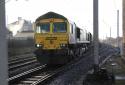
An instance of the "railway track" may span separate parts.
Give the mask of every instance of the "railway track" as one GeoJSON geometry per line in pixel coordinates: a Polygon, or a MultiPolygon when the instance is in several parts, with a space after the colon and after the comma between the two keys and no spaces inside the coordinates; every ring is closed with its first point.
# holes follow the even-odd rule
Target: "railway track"
{"type": "MultiPolygon", "coordinates": [[[[49,69],[46,69],[44,68],[44,69],[38,70],[32,73],[32,76],[29,75],[29,74],[25,75],[25,77],[23,75],[24,79],[21,80],[19,80],[19,82],[16,81],[17,83],[15,85],[19,84],[18,85],[37,85],[42,83],[45,82],[48,79],[52,77],[56,74],[62,71],[63,67],[62,68],[61,67],[59,68],[59,67],[56,67],[56,68],[54,67],[53,69],[51,68],[51,69],[49,68],[49,69]],[[29,75],[29,76],[28,75],[29,75]]],[[[14,85],[13,82],[12,85],[14,85]]],[[[11,85],[11,84],[10,85],[11,85]]]]}
{"type": "Polygon", "coordinates": [[[37,62],[35,63],[34,63],[21,67],[20,68],[9,71],[9,77],[11,77],[17,75],[26,71],[30,69],[36,68],[37,67],[41,65],[37,62]]]}
{"type": "Polygon", "coordinates": [[[13,66],[11,65],[22,63],[34,60],[37,58],[34,57],[26,57],[28,58],[20,59],[13,61],[9,62],[9,66],[13,66]]]}
{"type": "Polygon", "coordinates": [[[110,56],[118,54],[117,52],[113,51],[115,49],[111,47],[107,47],[107,45],[104,49],[100,49],[99,52],[100,57],[99,58],[100,62],[99,60],[100,63],[104,61],[102,60],[104,60],[110,56]]]}
{"type": "Polygon", "coordinates": [[[8,59],[9,70],[14,69],[18,67],[20,67],[28,64],[36,61],[36,58],[32,56],[34,55],[32,54],[28,54],[26,55],[20,55],[12,58],[12,57],[8,59]]]}
{"type": "MultiPolygon", "coordinates": [[[[38,85],[45,82],[50,79],[51,79],[56,75],[59,73],[66,71],[67,68],[71,68],[70,69],[73,67],[73,63],[74,64],[83,58],[84,58],[86,57],[86,61],[87,59],[88,61],[87,57],[86,56],[90,56],[90,53],[93,51],[91,50],[90,50],[91,52],[88,52],[85,54],[84,54],[85,57],[79,57],[81,58],[76,59],[73,61],[72,61],[69,63],[61,67],[53,68],[54,69],[47,68],[47,66],[45,65],[36,67],[33,69],[26,71],[22,73],[9,78],[8,81],[9,81],[9,85],[38,85]]],[[[105,52],[108,48],[100,48],[101,52],[100,50],[100,54],[104,55],[104,54],[106,55],[108,55],[111,53],[108,53],[105,54],[105,52]]],[[[103,60],[107,57],[101,56],[103,57],[101,61],[99,62],[103,62],[103,60]]],[[[92,65],[94,63],[90,63],[92,67],[92,65]]],[[[93,54],[91,54],[91,56],[93,56],[93,54]]]]}
{"type": "Polygon", "coordinates": [[[29,58],[34,56],[34,54],[32,53],[28,53],[30,54],[25,54],[16,56],[12,56],[8,58],[8,62],[12,62],[20,60],[25,58],[29,58]]]}
{"type": "Polygon", "coordinates": [[[40,65],[37,61],[35,57],[33,57],[33,54],[27,54],[25,55],[17,56],[12,59],[12,56],[11,59],[9,61],[8,66],[9,64],[9,69],[8,67],[9,73],[9,77],[16,75],[25,71],[33,68],[39,65],[40,65]]]}
{"type": "Polygon", "coordinates": [[[35,73],[42,71],[42,69],[43,69],[47,66],[45,65],[41,65],[43,66],[38,66],[35,68],[24,72],[9,78],[8,81],[9,81],[9,85],[15,85],[21,80],[34,74],[35,73]]]}
{"type": "MultiPolygon", "coordinates": [[[[74,60],[63,66],[59,66],[59,68],[57,65],[56,69],[54,66],[54,68],[50,68],[49,66],[49,68],[47,67],[43,69],[44,68],[36,69],[37,68],[31,70],[25,72],[17,75],[8,79],[9,83],[9,85],[37,85],[42,83],[48,80],[49,79],[53,78],[53,77],[59,73],[66,71],[66,69],[71,69],[72,68],[75,63],[76,65],[76,61],[77,62],[83,58],[84,57],[79,57],[79,58],[74,60]]],[[[89,54],[91,53],[87,53],[85,54],[83,55],[85,56],[89,54]]],[[[40,67],[36,67],[38,68],[40,67]]]]}
{"type": "Polygon", "coordinates": [[[13,70],[27,65],[37,62],[37,60],[33,60],[23,63],[15,64],[9,67],[9,70],[13,70]]]}

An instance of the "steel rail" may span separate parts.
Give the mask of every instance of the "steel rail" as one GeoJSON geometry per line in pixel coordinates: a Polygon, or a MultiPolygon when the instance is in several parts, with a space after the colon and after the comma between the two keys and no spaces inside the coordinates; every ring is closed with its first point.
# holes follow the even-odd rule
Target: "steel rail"
{"type": "MultiPolygon", "coordinates": [[[[30,73],[28,70],[26,73],[24,72],[26,75],[23,74],[19,75],[16,76],[11,78],[11,80],[9,77],[9,82],[12,82],[14,80],[15,82],[16,78],[19,82],[21,84],[26,85],[24,84],[36,85],[40,84],[45,81],[49,79],[50,78],[51,78],[55,75],[59,73],[64,71],[64,70],[70,66],[70,67],[74,66],[72,65],[77,63],[75,62],[79,62],[77,61],[81,60],[81,58],[85,58],[87,55],[91,54],[88,52],[85,54],[84,55],[85,57],[83,57],[81,57],[72,61],[64,66],[61,67],[55,70],[45,74],[46,75],[42,74],[45,72],[36,75],[32,75],[29,74],[34,74],[33,73],[38,71],[33,71],[30,73]],[[20,81],[18,80],[22,78],[26,79],[24,81],[23,79],[20,81]],[[30,75],[30,78],[29,76],[27,78],[27,75],[29,75],[30,75]]],[[[101,49],[99,50],[103,50],[99,52],[102,53],[107,49],[103,48],[105,49],[101,49]]],[[[108,58],[106,58],[106,60],[105,59],[105,58],[100,62],[102,62],[106,61],[108,58]]],[[[105,54],[107,55],[110,53],[105,54]]],[[[92,53],[91,56],[93,55],[92,53]]],[[[105,56],[100,56],[103,57],[105,56]]],[[[91,49],[90,51],[92,51],[91,49]]]]}
{"type": "Polygon", "coordinates": [[[38,66],[39,66],[41,65],[37,62],[30,64],[16,69],[12,70],[9,71],[9,77],[11,77],[17,75],[26,71],[37,67],[38,66]]]}
{"type": "Polygon", "coordinates": [[[21,79],[21,78],[31,74],[34,72],[41,70],[47,66],[45,65],[41,65],[43,66],[39,66],[35,68],[22,73],[15,76],[11,77],[8,79],[7,79],[10,84],[19,79],[21,79]]]}
{"type": "Polygon", "coordinates": [[[23,55],[25,54],[16,56],[9,57],[8,62],[15,61],[18,59],[23,59],[21,58],[25,59],[24,58],[33,56],[35,54],[29,53],[31,54],[27,54],[23,55]]]}
{"type": "MultiPolygon", "coordinates": [[[[76,65],[76,61],[77,63],[80,59],[81,61],[81,58],[86,58],[84,57],[79,57],[79,58],[72,61],[61,67],[60,67],[53,71],[49,72],[44,75],[44,72],[33,76],[33,75],[29,78],[30,77],[26,78],[25,79],[25,80],[20,81],[19,84],[26,85],[24,84],[33,85],[37,85],[42,83],[48,80],[49,79],[50,79],[59,73],[63,72],[64,71],[68,68],[72,69],[70,68],[72,68],[75,63],[76,65]]],[[[89,54],[91,53],[86,53],[84,56],[88,55],[89,54]]]]}
{"type": "Polygon", "coordinates": [[[32,61],[19,64],[10,66],[9,69],[10,70],[12,70],[23,66],[33,63],[38,61],[36,60],[32,60],[32,61]]]}
{"type": "Polygon", "coordinates": [[[36,59],[35,57],[30,57],[26,58],[18,60],[11,62],[9,62],[9,66],[13,65],[11,64],[16,64],[29,61],[36,59]]]}

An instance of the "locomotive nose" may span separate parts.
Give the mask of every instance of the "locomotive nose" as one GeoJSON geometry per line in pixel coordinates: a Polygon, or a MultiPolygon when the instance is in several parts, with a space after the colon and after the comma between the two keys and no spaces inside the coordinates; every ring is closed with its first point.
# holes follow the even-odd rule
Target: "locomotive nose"
{"type": "Polygon", "coordinates": [[[68,41],[67,42],[67,37],[63,35],[55,35],[55,37],[51,37],[47,38],[46,39],[44,44],[46,49],[60,49],[64,47],[66,46],[64,45],[66,45],[68,41]]]}
{"type": "Polygon", "coordinates": [[[46,49],[47,50],[48,49],[49,50],[50,49],[54,50],[54,49],[61,49],[64,48],[66,46],[66,44],[68,44],[68,35],[67,34],[54,34],[54,35],[49,35],[50,34],[42,35],[42,37],[40,37],[40,39],[38,39],[39,40],[36,45],[38,47],[43,49],[46,49]],[[41,43],[40,42],[41,42],[41,43]],[[39,44],[40,43],[40,44],[39,44]]]}
{"type": "Polygon", "coordinates": [[[50,40],[50,44],[53,44],[55,42],[52,40],[50,40]]]}

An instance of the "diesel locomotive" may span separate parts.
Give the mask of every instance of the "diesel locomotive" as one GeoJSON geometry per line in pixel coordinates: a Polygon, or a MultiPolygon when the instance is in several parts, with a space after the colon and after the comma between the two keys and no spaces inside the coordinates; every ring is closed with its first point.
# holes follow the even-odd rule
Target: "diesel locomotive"
{"type": "Polygon", "coordinates": [[[41,16],[36,19],[34,27],[35,31],[34,35],[35,45],[36,49],[34,53],[35,53],[37,59],[40,63],[47,64],[63,64],[73,59],[83,55],[85,51],[91,43],[92,41],[92,34],[83,29],[79,28],[75,23],[70,21],[65,17],[59,14],[53,12],[49,12],[41,16]]]}

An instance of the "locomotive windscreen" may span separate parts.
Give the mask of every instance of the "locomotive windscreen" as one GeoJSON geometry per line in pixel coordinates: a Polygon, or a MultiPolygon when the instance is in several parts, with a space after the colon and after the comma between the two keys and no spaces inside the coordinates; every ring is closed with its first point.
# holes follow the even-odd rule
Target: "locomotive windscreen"
{"type": "Polygon", "coordinates": [[[53,32],[55,33],[60,32],[58,33],[67,32],[67,26],[65,22],[57,22],[53,23],[53,32]]]}
{"type": "Polygon", "coordinates": [[[36,32],[39,33],[46,33],[50,32],[50,23],[43,23],[38,25],[37,24],[36,32]]]}

